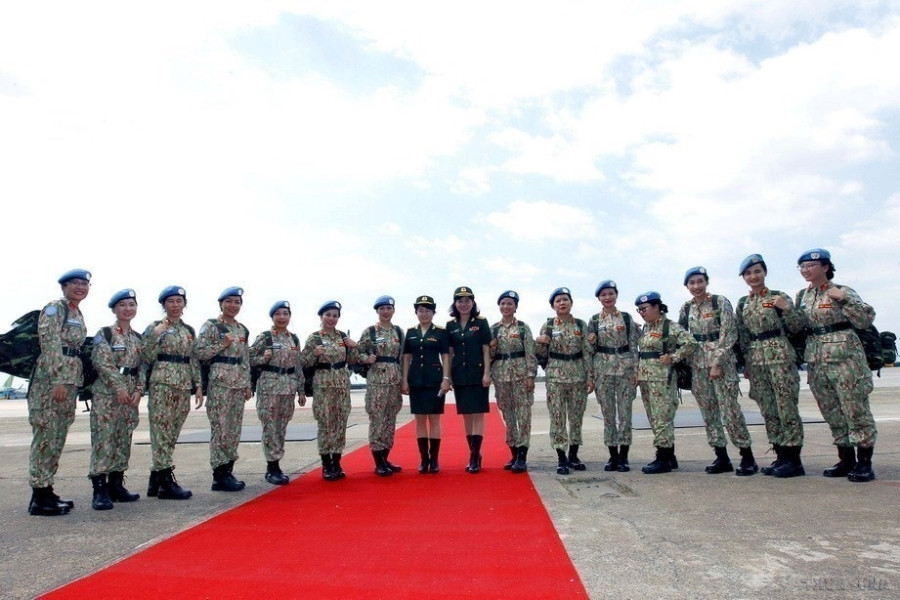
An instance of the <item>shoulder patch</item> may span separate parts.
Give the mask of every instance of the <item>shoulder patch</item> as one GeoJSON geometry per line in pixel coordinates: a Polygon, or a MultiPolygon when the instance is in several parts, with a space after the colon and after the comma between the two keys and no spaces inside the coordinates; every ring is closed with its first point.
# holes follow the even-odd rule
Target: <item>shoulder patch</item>
{"type": "Polygon", "coordinates": [[[104,341],[104,337],[102,333],[98,333],[94,338],[93,340],[93,344],[94,346],[98,346],[104,341]]]}
{"type": "Polygon", "coordinates": [[[44,310],[44,314],[48,316],[53,316],[57,314],[58,310],[55,304],[54,304],[47,306],[44,310]]]}

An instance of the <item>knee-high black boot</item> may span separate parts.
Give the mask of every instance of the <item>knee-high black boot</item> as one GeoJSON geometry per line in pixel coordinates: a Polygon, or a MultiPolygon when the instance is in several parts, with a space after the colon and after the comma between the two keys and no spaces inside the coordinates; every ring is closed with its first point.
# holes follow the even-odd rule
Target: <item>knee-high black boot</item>
{"type": "Polygon", "coordinates": [[[440,472],[440,468],[438,459],[441,442],[441,438],[429,438],[429,468],[431,473],[435,474],[440,472]]]}
{"type": "Polygon", "coordinates": [[[419,437],[417,441],[421,461],[417,471],[421,474],[427,474],[430,466],[429,447],[429,439],[426,437],[419,437]]]}
{"type": "Polygon", "coordinates": [[[472,435],[472,442],[469,468],[467,470],[474,475],[480,472],[482,459],[480,452],[483,439],[483,435],[472,435]]]}

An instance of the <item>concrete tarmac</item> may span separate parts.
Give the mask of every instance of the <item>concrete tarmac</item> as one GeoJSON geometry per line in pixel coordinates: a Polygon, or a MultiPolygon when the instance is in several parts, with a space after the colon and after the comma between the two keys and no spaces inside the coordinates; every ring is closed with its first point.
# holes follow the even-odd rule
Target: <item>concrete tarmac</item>
{"type": "MultiPolygon", "coordinates": [[[[714,458],[702,428],[680,428],[675,432],[679,471],[650,477],[639,471],[653,456],[651,432],[635,430],[629,474],[603,472],[607,456],[597,402],[591,397],[584,423],[585,444],[580,454],[589,470],[562,477],[555,474],[555,453],[549,446],[544,384],[538,384],[528,470],[592,598],[818,598],[899,598],[900,582],[900,369],[885,368],[870,399],[880,432],[873,462],[878,480],[863,484],[825,478],[820,473],[837,461],[827,424],[807,424],[803,458],[807,476],[785,480],[764,476],[707,475],[703,469],[714,458]]],[[[56,492],[75,500],[76,508],[66,517],[29,517],[27,469],[31,433],[24,400],[2,400],[0,412],[0,599],[30,598],[92,572],[272,489],[263,479],[266,464],[258,443],[243,443],[235,474],[248,483],[244,492],[229,494],[208,491],[211,480],[207,444],[179,444],[175,451],[176,477],[195,497],[185,502],[144,498],[149,462],[149,441],[144,400],[126,485],[143,496],[140,501],[100,512],[90,509],[91,487],[86,477],[90,450],[88,413],[79,412],[70,432],[55,484],[56,492]]],[[[318,468],[315,441],[289,443],[282,467],[296,475],[318,468]]],[[[367,418],[362,406],[363,393],[354,391],[347,452],[366,446],[367,418]]],[[[772,462],[762,425],[750,427],[759,466],[772,462]]],[[[822,418],[805,384],[801,387],[801,414],[812,421],[822,418]]],[[[183,431],[201,432],[209,426],[203,409],[191,411],[183,431]]],[[[485,469],[497,472],[509,457],[485,456],[485,469]]],[[[297,409],[292,423],[314,424],[310,408],[297,409]]],[[[258,425],[253,399],[246,404],[245,425],[258,425]]],[[[685,392],[679,414],[686,415],[697,408],[690,394],[685,392]]],[[[748,411],[757,409],[743,381],[742,406],[748,411]]],[[[513,546],[501,560],[515,561],[516,550],[513,546]]],[[[402,476],[418,476],[409,464],[402,476]]],[[[214,574],[210,573],[210,597],[214,597],[214,574]]],[[[633,412],[644,413],[638,396],[633,412]]],[[[444,419],[458,418],[451,406],[444,419]]],[[[184,561],[199,561],[203,557],[185,556],[184,561]]],[[[410,419],[406,407],[400,418],[410,419]]],[[[502,430],[485,434],[503,436],[502,430]]]]}

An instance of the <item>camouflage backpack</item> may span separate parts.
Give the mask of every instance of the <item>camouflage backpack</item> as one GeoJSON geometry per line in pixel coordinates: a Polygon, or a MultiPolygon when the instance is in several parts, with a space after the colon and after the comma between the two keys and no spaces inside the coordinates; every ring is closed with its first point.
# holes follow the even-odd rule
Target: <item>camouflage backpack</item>
{"type": "Polygon", "coordinates": [[[12,325],[12,329],[4,334],[0,335],[0,371],[25,379],[31,379],[37,359],[41,352],[38,334],[38,321],[41,311],[34,310],[18,318],[12,325]]]}

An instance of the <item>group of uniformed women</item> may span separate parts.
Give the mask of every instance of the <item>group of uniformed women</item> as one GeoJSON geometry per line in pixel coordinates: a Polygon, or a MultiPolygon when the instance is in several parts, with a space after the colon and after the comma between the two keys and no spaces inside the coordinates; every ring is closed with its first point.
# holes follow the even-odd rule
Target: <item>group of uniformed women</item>
{"type": "MultiPolygon", "coordinates": [[[[469,452],[468,473],[481,472],[484,423],[492,383],[504,422],[511,458],[504,468],[518,474],[526,471],[537,364],[542,364],[546,375],[551,446],[558,452],[557,474],[586,469],[578,455],[588,394],[595,390],[604,420],[604,443],[610,451],[605,471],[629,472],[632,403],[639,388],[653,434],[656,457],[641,470],[649,475],[676,470],[674,419],[678,403],[678,370],[687,370],[715,457],[705,471],[750,476],[759,471],[740,404],[735,349],[745,358],[744,375],[750,380],[750,397],[758,403],[777,460],[760,471],[780,479],[802,475],[803,426],[798,410],[799,378],[792,334],[807,332],[805,354],[810,388],[833,435],[839,461],[823,475],[861,482],[873,480],[872,459],[876,430],[868,399],[873,384],[862,344],[853,329],[871,326],[875,312],[852,288],[833,284],[834,267],[829,251],[818,248],[802,253],[797,265],[808,286],[792,297],[766,287],[767,266],[761,254],[749,255],[738,270],[750,289],[734,309],[727,298],[708,292],[709,274],[701,265],[687,270],[683,282],[692,298],[681,306],[678,322],[669,319],[659,292],[639,294],[634,303],[644,322],[643,329],[616,306],[619,291],[614,280],[601,281],[594,293],[603,308],[587,322],[572,316],[572,293],[561,286],[548,298],[554,313],[533,337],[530,327],[515,317],[520,295],[508,289],[497,300],[502,319],[492,326],[481,316],[471,287],[456,287],[446,328],[433,324],[437,304],[430,295],[419,295],[413,303],[418,325],[405,331],[393,324],[395,299],[382,295],[374,302],[378,322],[364,330],[358,343],[337,328],[343,306],[333,299],[320,307],[321,328],[308,336],[301,350],[299,338],[288,330],[292,307],[281,299],[268,311],[274,325],[249,344],[247,328],[237,321],[244,290],[229,286],[218,297],[221,313],[203,324],[198,334],[181,319],[188,299],[184,288],[169,285],[157,297],[166,315],[139,335],[130,327],[138,307],[134,289],[117,291],[108,302],[116,321],[97,332],[91,354],[98,376],[92,390],[90,478],[94,489],[92,507],[101,511],[139,498],[123,486],[140,397],[147,391],[152,461],[147,495],[169,500],[192,497],[174,478],[174,448],[194,396],[197,409],[206,402],[211,431],[210,454],[214,491],[239,491],[245,484],[233,476],[245,401],[252,397],[251,366],[257,369],[256,393],[268,482],[280,486],[290,481],[279,466],[295,400],[304,407],[304,370],[311,379],[323,479],[344,479],[341,461],[350,409],[350,364],[364,369],[368,382],[364,407],[370,419],[369,442],[377,476],[388,477],[403,469],[388,460],[403,394],[409,395],[420,456],[419,473],[438,473],[445,396],[451,389],[464,422],[469,452]],[[725,430],[742,457],[736,469],[728,456],[725,430]]],[[[29,389],[29,418],[34,432],[29,469],[33,492],[28,512],[38,515],[65,515],[75,504],[54,494],[52,484],[83,376],[78,351],[86,330],[78,305],[89,294],[91,273],[77,268],[59,278],[64,297],[45,306],[38,323],[42,351],[29,389]]]]}

